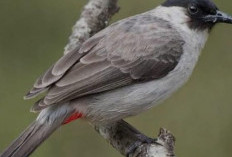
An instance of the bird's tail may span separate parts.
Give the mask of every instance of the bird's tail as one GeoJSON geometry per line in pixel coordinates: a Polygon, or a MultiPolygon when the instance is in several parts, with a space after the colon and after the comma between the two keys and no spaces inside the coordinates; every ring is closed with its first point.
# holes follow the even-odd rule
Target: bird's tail
{"type": "Polygon", "coordinates": [[[39,122],[35,121],[14,141],[13,142],[1,155],[1,157],[26,157],[30,155],[37,147],[53,133],[59,126],[51,127],[50,125],[46,124],[40,124],[39,122]]]}
{"type": "Polygon", "coordinates": [[[36,121],[33,122],[16,140],[12,142],[12,143],[0,156],[1,157],[27,157],[44,141],[58,128],[65,122],[66,118],[72,115],[71,110],[64,107],[63,106],[63,110],[62,107],[58,109],[51,108],[41,112],[36,121]]]}

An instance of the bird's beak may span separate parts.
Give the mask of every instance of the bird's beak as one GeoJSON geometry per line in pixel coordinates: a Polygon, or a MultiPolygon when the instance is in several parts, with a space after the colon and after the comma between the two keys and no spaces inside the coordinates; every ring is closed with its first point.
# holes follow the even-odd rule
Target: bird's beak
{"type": "Polygon", "coordinates": [[[209,15],[204,18],[204,19],[206,22],[221,23],[228,23],[232,24],[232,17],[225,13],[220,11],[216,11],[218,12],[214,15],[209,15]]]}

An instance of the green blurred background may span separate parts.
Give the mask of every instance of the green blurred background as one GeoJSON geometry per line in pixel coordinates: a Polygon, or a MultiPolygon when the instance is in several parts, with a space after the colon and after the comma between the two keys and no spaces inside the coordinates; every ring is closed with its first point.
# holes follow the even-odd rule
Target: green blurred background
{"type": "MultiPolygon", "coordinates": [[[[88,1],[77,0],[0,0],[0,153],[37,115],[28,112],[30,107],[35,100],[25,102],[22,98],[26,92],[30,89],[35,79],[62,55],[64,47],[71,32],[71,28],[77,19],[83,6],[88,1]]],[[[164,127],[172,131],[177,138],[176,149],[176,154],[181,157],[230,157],[232,153],[232,96],[231,92],[232,86],[232,25],[219,25],[213,31],[201,57],[198,65],[190,81],[179,91],[163,104],[147,112],[132,118],[128,119],[131,124],[149,136],[153,137],[156,136],[160,127],[164,127]]],[[[117,157],[121,155],[116,151],[85,122],[81,121],[77,121],[56,131],[31,157],[88,157],[92,156],[99,157],[105,156],[112,157],[117,157]]],[[[162,1],[158,0],[118,0],[122,10],[112,19],[115,21],[134,14],[143,12],[156,6],[162,1]]],[[[228,0],[217,0],[216,2],[220,9],[232,14],[232,2],[228,0]]]]}

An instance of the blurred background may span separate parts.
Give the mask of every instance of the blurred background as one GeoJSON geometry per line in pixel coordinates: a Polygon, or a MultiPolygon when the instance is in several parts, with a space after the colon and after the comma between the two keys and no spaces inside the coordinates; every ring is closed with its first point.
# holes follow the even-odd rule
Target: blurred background
{"type": "MultiPolygon", "coordinates": [[[[0,152],[30,123],[37,117],[28,111],[35,100],[24,101],[22,97],[31,87],[37,77],[62,55],[63,49],[67,42],[73,25],[78,18],[83,6],[87,1],[81,0],[0,0],[0,152]]],[[[134,126],[149,136],[153,137],[157,135],[160,127],[164,127],[172,131],[177,139],[176,146],[176,155],[182,157],[203,157],[207,156],[214,157],[230,157],[232,153],[232,76],[232,26],[220,24],[213,30],[206,47],[201,57],[198,65],[191,79],[186,85],[163,104],[147,112],[127,120],[134,126]]],[[[110,157],[117,157],[122,156],[116,151],[84,121],[76,121],[58,130],[40,147],[35,152],[31,157],[88,157],[92,156],[99,157],[105,156],[110,157]]],[[[116,21],[129,16],[146,11],[163,2],[159,0],[119,0],[119,4],[121,8],[120,12],[115,16],[112,21],[116,21]]],[[[222,10],[232,14],[232,2],[228,0],[215,0],[218,6],[222,10]]]]}

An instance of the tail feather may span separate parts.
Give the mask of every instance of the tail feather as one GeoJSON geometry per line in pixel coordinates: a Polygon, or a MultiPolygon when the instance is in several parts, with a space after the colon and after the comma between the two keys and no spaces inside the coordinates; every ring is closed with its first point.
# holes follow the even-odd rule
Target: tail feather
{"type": "Polygon", "coordinates": [[[72,115],[74,111],[71,106],[67,103],[60,106],[56,105],[50,107],[45,109],[41,112],[36,120],[13,142],[12,143],[0,156],[1,157],[27,157],[44,141],[57,129],[65,122],[70,119],[70,115],[72,118],[72,115]]]}
{"type": "Polygon", "coordinates": [[[42,124],[38,123],[40,122],[35,121],[8,147],[0,156],[1,157],[26,157],[30,155],[37,147],[53,133],[60,125],[56,126],[52,126],[48,124],[50,123],[42,124]]]}

